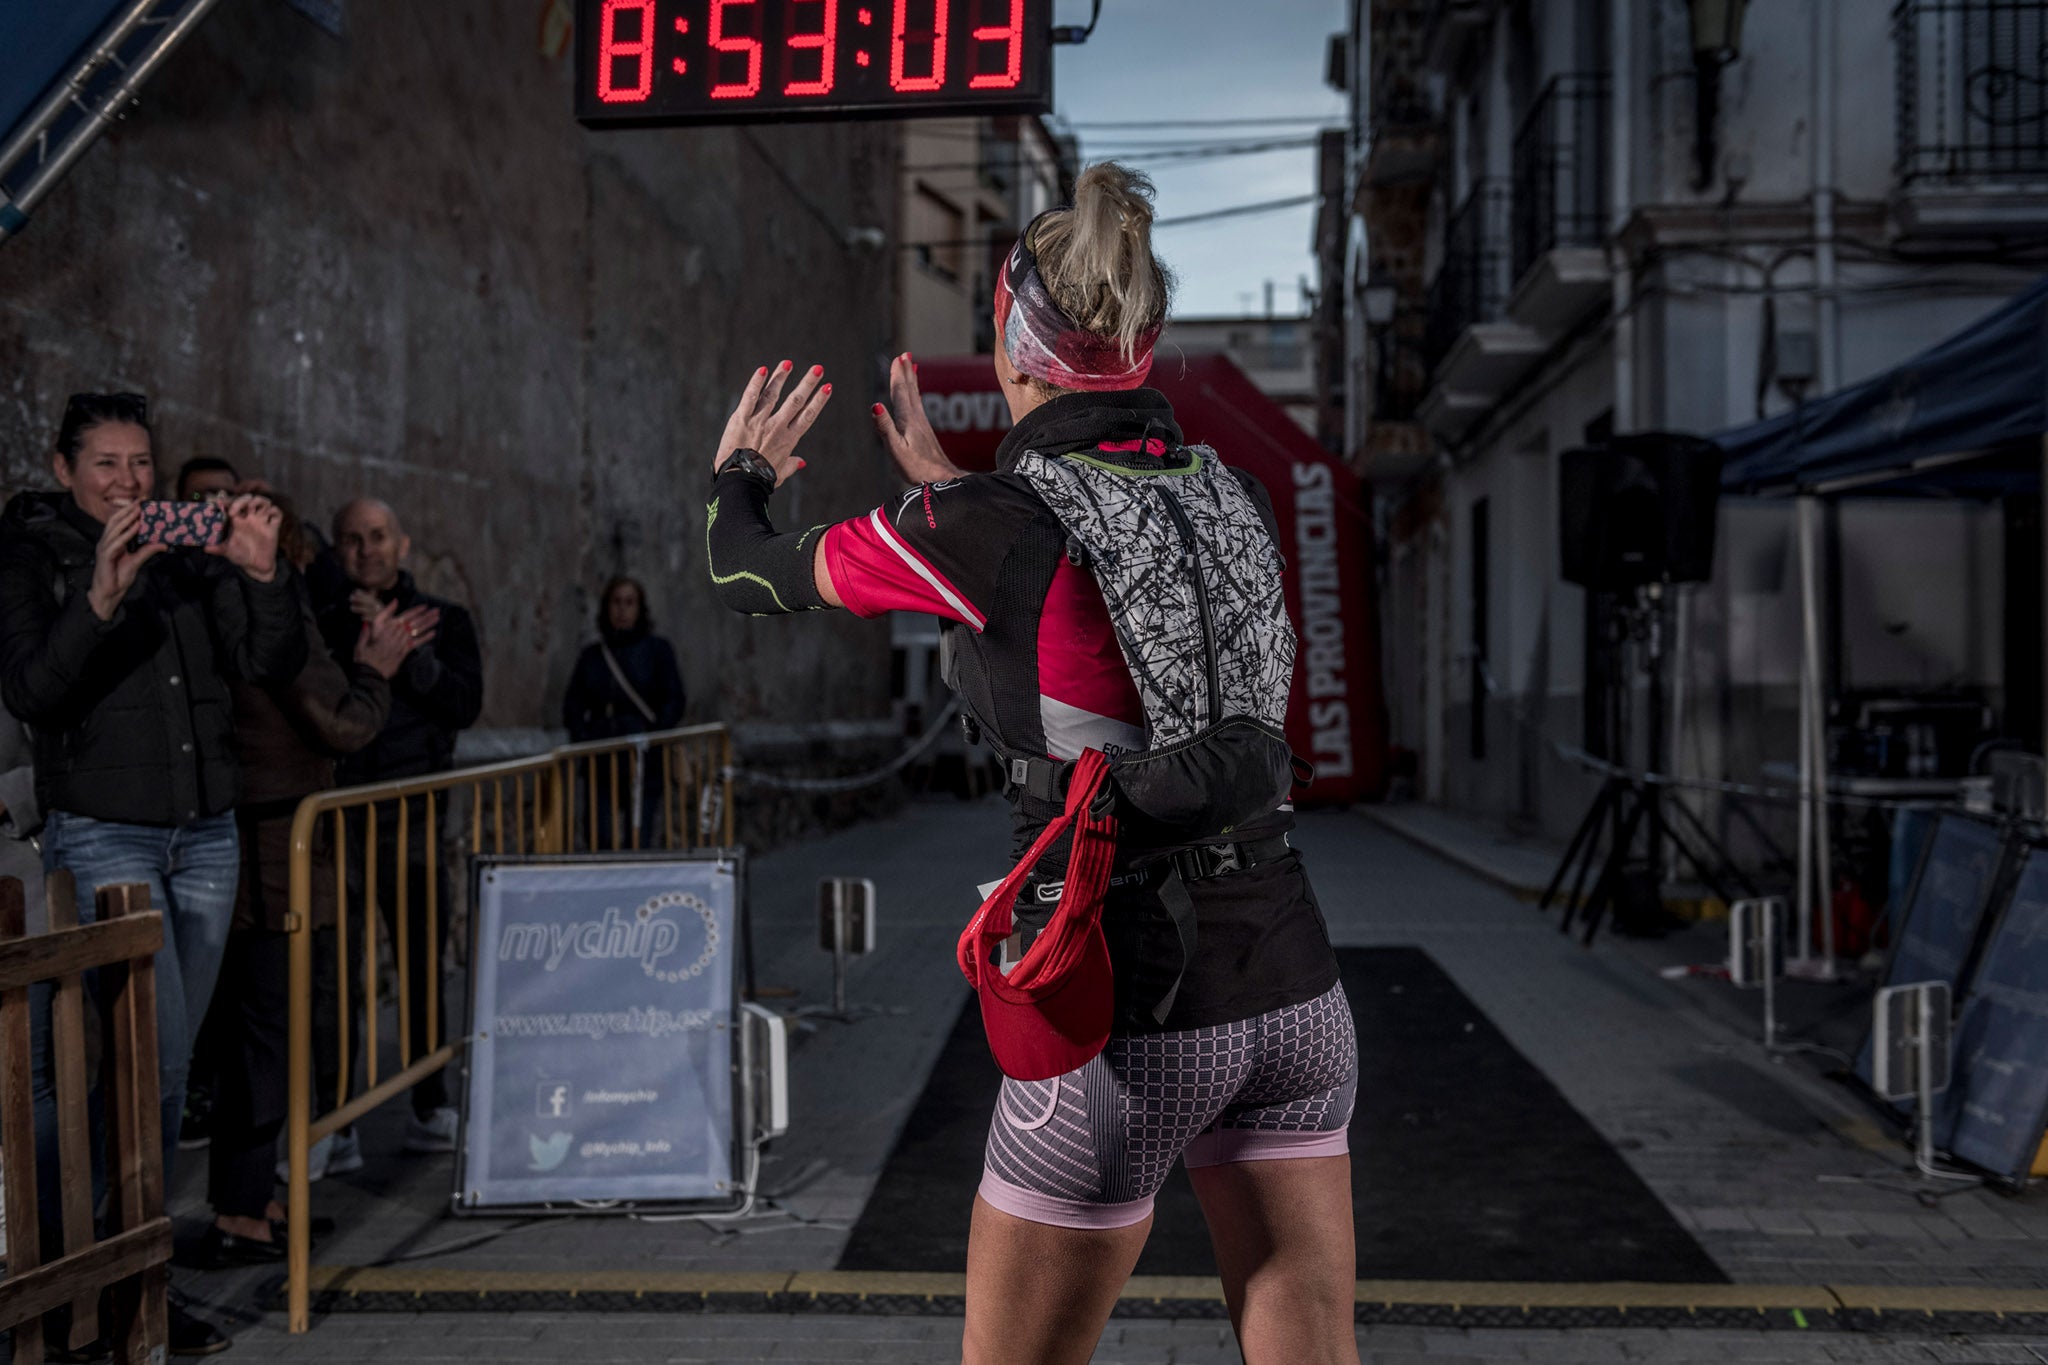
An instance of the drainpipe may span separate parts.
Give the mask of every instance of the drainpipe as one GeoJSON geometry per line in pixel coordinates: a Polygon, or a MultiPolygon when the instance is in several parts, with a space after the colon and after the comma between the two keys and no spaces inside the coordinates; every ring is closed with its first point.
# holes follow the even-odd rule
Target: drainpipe
{"type": "MultiPolygon", "coordinates": [[[[1610,113],[1609,178],[1610,182],[1609,235],[1617,234],[1628,221],[1632,207],[1631,149],[1634,82],[1632,18],[1636,6],[1633,0],[1610,0],[1610,113]]],[[[1615,433],[1624,434],[1636,431],[1634,355],[1634,319],[1629,305],[1633,289],[1632,272],[1624,249],[1618,245],[1610,248],[1612,283],[1613,408],[1615,433]]]]}
{"type": "Polygon", "coordinates": [[[1816,320],[1817,388],[1824,395],[1839,388],[1839,316],[1836,296],[1835,187],[1836,23],[1836,0],[1814,0],[1812,29],[1813,71],[1811,121],[1812,135],[1812,202],[1816,320]]]}

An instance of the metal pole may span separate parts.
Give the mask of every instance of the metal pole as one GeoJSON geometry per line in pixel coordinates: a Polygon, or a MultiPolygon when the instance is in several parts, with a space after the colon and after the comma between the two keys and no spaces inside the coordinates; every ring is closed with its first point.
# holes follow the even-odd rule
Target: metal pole
{"type": "Polygon", "coordinates": [[[134,94],[215,5],[218,0],[193,0],[192,6],[171,23],[162,37],[141,59],[128,68],[127,75],[88,112],[84,122],[67,137],[54,157],[36,170],[23,185],[7,213],[0,216],[0,240],[19,230],[23,220],[114,119],[118,111],[134,98],[134,94]]]}
{"type": "Polygon", "coordinates": [[[848,919],[845,882],[841,880],[834,883],[834,955],[833,960],[834,974],[833,1007],[835,1016],[844,1019],[847,1014],[846,990],[848,919]]]}
{"type": "MultiPolygon", "coordinates": [[[[299,807],[292,829],[289,868],[289,906],[288,1067],[286,1137],[288,1171],[287,1175],[286,1226],[288,1331],[303,1334],[309,1327],[310,1221],[309,1127],[311,1118],[312,1058],[312,988],[311,861],[313,828],[320,814],[309,801],[299,807]]],[[[336,970],[346,975],[345,955],[336,970]]]]}
{"type": "Polygon", "coordinates": [[[157,0],[138,0],[112,19],[94,42],[91,52],[60,86],[52,88],[21,122],[13,136],[0,149],[0,169],[10,169],[79,96],[83,87],[108,63],[156,5],[157,0]]]}
{"type": "Polygon", "coordinates": [[[633,785],[631,846],[636,850],[641,847],[641,832],[644,820],[646,739],[645,735],[640,735],[634,741],[631,777],[633,785]]]}
{"type": "Polygon", "coordinates": [[[1836,939],[1832,899],[1832,871],[1827,734],[1828,659],[1823,647],[1822,618],[1829,605],[1820,572],[1820,541],[1823,531],[1821,502],[1814,498],[1811,511],[1812,530],[1810,562],[1812,605],[1804,624],[1813,661],[1811,702],[1813,759],[1814,914],[1818,917],[1821,947],[1821,979],[1832,980],[1835,973],[1836,939]]]}
{"type": "Polygon", "coordinates": [[[1919,1169],[1924,1172],[1933,1172],[1932,1057],[1932,1000],[1934,992],[1923,987],[1915,990],[1917,1031],[1914,1041],[1914,1051],[1917,1076],[1916,1156],[1919,1169]]]}
{"type": "Polygon", "coordinates": [[[1796,500],[1796,530],[1799,557],[1802,627],[1799,727],[1799,844],[1795,912],[1798,947],[1795,963],[1806,964],[1811,956],[1814,878],[1815,812],[1814,732],[1820,728],[1816,705],[1818,690],[1817,554],[1814,541],[1818,515],[1817,498],[1803,494],[1796,500]]]}
{"type": "Polygon", "coordinates": [[[1764,1043],[1768,1052],[1776,1049],[1777,1024],[1775,1017],[1775,983],[1779,966],[1778,951],[1781,931],[1780,920],[1782,901],[1776,898],[1767,897],[1758,902],[1757,910],[1760,920],[1759,933],[1765,947],[1763,970],[1764,1043]]]}

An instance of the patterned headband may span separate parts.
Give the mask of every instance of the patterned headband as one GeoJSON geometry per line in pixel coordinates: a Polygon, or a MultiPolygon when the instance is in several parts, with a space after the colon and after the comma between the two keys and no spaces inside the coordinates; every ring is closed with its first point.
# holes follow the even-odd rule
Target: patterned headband
{"type": "Polygon", "coordinates": [[[1091,391],[1125,390],[1142,386],[1148,377],[1161,327],[1156,325],[1139,334],[1133,359],[1127,360],[1117,339],[1099,336],[1075,323],[1052,297],[1038,269],[1030,243],[1043,214],[1022,232],[996,282],[995,312],[1008,360],[1017,371],[1064,389],[1091,391]]]}

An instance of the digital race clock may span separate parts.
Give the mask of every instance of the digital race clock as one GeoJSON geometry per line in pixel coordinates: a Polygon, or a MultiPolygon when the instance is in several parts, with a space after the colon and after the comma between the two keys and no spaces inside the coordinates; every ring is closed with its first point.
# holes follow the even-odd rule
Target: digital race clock
{"type": "Polygon", "coordinates": [[[1051,111],[1051,0],[578,0],[576,117],[588,125],[631,123],[720,123],[830,116],[912,117],[951,114],[1040,113],[1051,111]]]}

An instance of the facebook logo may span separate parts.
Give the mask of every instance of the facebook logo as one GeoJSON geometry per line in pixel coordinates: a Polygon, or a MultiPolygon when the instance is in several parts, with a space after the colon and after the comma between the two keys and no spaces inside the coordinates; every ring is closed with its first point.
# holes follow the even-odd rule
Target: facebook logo
{"type": "Polygon", "coordinates": [[[565,1118],[569,1116],[571,1108],[569,1083],[544,1081],[537,1087],[537,1116],[549,1118],[565,1118]]]}

